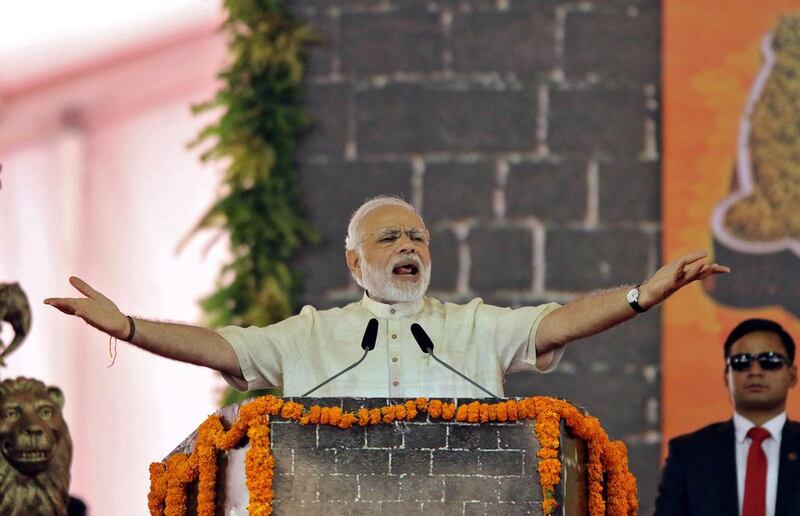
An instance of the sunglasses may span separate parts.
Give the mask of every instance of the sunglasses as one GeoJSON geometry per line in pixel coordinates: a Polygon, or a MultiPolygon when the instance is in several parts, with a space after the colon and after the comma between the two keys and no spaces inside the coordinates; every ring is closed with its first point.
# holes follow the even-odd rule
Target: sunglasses
{"type": "Polygon", "coordinates": [[[769,351],[756,354],[748,353],[743,353],[735,354],[729,357],[726,362],[735,371],[744,371],[749,370],[752,363],[757,361],[762,370],[776,370],[781,368],[784,364],[788,363],[787,357],[779,353],[769,351]]]}

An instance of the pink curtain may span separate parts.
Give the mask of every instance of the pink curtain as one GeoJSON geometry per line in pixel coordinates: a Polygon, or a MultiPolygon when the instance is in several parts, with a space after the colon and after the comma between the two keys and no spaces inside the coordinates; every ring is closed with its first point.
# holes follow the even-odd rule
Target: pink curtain
{"type": "MultiPolygon", "coordinates": [[[[20,86],[6,94],[0,107],[0,183],[0,282],[19,281],[32,304],[32,330],[24,346],[10,357],[1,377],[29,376],[60,386],[66,397],[65,415],[74,441],[71,493],[86,500],[92,514],[142,514],[147,512],[148,464],[165,456],[216,408],[223,382],[210,370],[162,359],[119,342],[114,366],[110,367],[109,337],[41,303],[45,297],[75,295],[67,277],[77,274],[115,301],[124,312],[147,318],[202,323],[198,300],[211,291],[226,250],[225,240],[206,233],[197,236],[179,253],[176,248],[213,200],[220,176],[212,166],[200,166],[196,151],[187,151],[186,144],[207,121],[190,115],[190,104],[210,98],[215,89],[215,75],[224,60],[224,41],[209,27],[51,79],[20,86]]],[[[12,332],[5,326],[1,337],[7,342],[12,332]]]]}

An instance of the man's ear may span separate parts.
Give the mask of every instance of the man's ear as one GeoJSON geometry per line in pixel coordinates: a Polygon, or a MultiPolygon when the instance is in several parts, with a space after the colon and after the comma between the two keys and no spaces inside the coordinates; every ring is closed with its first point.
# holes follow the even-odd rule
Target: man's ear
{"type": "Polygon", "coordinates": [[[791,379],[790,388],[792,388],[796,385],[797,381],[797,366],[798,365],[794,364],[790,367],[789,373],[790,372],[791,379]]]}
{"type": "Polygon", "coordinates": [[[355,250],[346,250],[346,261],[349,269],[354,276],[360,279],[361,275],[360,258],[358,252],[355,250]]]}

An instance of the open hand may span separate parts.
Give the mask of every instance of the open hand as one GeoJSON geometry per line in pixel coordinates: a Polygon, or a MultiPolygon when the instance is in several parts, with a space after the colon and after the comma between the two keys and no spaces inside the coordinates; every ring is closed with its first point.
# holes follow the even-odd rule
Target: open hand
{"type": "Polygon", "coordinates": [[[661,303],[678,290],[691,282],[704,279],[712,275],[731,272],[729,267],[713,263],[706,263],[702,261],[708,254],[703,251],[695,251],[661,267],[647,282],[640,287],[641,295],[640,304],[647,308],[661,303]]]}
{"type": "Polygon", "coordinates": [[[109,298],[94,289],[80,278],[73,276],[69,278],[70,284],[86,297],[78,298],[48,298],[44,300],[45,304],[52,306],[64,313],[79,317],[92,326],[114,337],[121,339],[126,338],[130,330],[128,319],[109,298]]]}

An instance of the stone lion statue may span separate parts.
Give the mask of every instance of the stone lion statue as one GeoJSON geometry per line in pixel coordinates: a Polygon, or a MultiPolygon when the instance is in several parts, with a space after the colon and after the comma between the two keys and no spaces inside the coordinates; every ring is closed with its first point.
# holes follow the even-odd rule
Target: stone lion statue
{"type": "Polygon", "coordinates": [[[0,323],[4,321],[9,323],[12,327],[15,333],[14,339],[7,346],[3,346],[0,341],[0,365],[4,365],[4,359],[20,346],[29,331],[31,318],[30,313],[30,307],[26,296],[18,283],[0,283],[0,323]]]}
{"type": "Polygon", "coordinates": [[[69,500],[70,466],[72,454],[72,445],[67,426],[62,416],[64,401],[63,393],[59,388],[46,385],[38,380],[21,377],[0,382],[0,448],[2,452],[0,463],[0,514],[5,516],[66,515],[69,500]]]}

